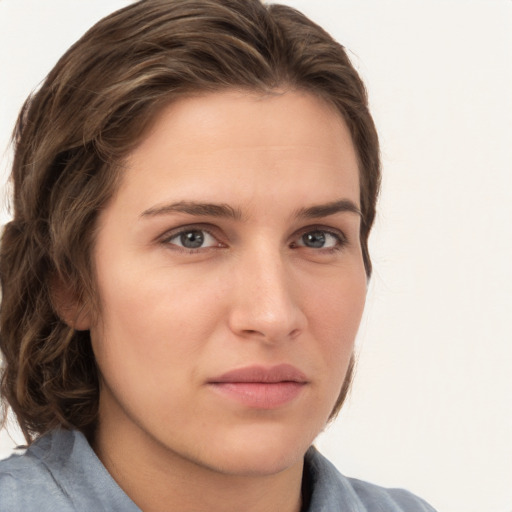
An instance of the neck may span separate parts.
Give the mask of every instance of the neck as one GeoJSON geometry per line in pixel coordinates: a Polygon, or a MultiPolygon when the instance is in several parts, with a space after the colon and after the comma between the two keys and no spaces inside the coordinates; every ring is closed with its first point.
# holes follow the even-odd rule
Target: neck
{"type": "Polygon", "coordinates": [[[187,458],[166,447],[131,425],[116,425],[116,429],[107,429],[104,424],[99,426],[93,445],[94,450],[106,468],[117,483],[139,508],[145,512],[162,512],[178,510],[185,512],[204,510],[212,512],[268,512],[278,510],[282,512],[299,512],[301,508],[301,489],[303,465],[303,459],[290,467],[276,473],[268,474],[230,474],[215,468],[208,467],[187,458]]]}

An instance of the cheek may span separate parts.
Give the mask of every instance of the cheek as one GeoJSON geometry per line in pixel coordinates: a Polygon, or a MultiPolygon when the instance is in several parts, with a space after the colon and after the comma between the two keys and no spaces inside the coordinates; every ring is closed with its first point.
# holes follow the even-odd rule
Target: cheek
{"type": "Polygon", "coordinates": [[[200,373],[201,356],[205,345],[215,327],[216,314],[211,311],[216,302],[183,286],[187,293],[178,292],[173,284],[162,278],[153,280],[149,274],[144,279],[125,279],[104,283],[102,297],[103,305],[101,322],[90,332],[95,355],[104,383],[112,396],[137,417],[153,417],[157,410],[161,421],[179,421],[176,411],[187,411],[188,403],[193,401],[193,391],[200,373]]]}
{"type": "Polygon", "coordinates": [[[307,299],[310,322],[317,328],[326,330],[326,338],[342,340],[349,340],[355,336],[361,319],[365,304],[367,283],[365,274],[361,264],[361,271],[343,274],[338,277],[334,276],[309,291],[307,299]]]}
{"type": "Polygon", "coordinates": [[[323,287],[315,289],[309,296],[308,305],[308,315],[311,334],[318,344],[324,366],[332,378],[333,388],[338,392],[344,378],[354,347],[355,340],[364,308],[366,295],[366,276],[363,270],[331,281],[323,287]]]}
{"type": "Polygon", "coordinates": [[[141,266],[145,272],[131,271],[120,266],[108,273],[98,270],[98,282],[100,293],[101,320],[90,332],[99,365],[120,368],[119,361],[123,361],[122,367],[126,369],[126,374],[150,374],[155,379],[159,373],[167,373],[171,367],[178,372],[183,368],[186,361],[193,358],[215,327],[215,323],[219,316],[217,294],[217,288],[214,283],[194,282],[194,278],[185,272],[173,272],[169,269],[149,269],[141,266]]]}

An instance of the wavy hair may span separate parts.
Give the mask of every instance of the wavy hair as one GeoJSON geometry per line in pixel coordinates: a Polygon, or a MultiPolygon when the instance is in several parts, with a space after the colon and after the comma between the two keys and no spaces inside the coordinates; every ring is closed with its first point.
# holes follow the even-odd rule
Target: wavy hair
{"type": "MultiPolygon", "coordinates": [[[[79,429],[91,438],[98,419],[99,379],[88,331],[75,331],[59,317],[52,293],[56,282],[63,282],[82,303],[96,304],[92,251],[98,214],[115,192],[122,173],[121,162],[137,144],[163,106],[187,94],[233,88],[264,92],[281,88],[308,91],[333,105],[348,125],[359,161],[362,220],[360,238],[367,275],[372,274],[367,239],[374,220],[380,177],[378,137],[368,107],[366,89],[343,48],[322,29],[299,12],[283,5],[266,5],[257,0],[143,0],[117,11],[97,23],[63,55],[39,89],[25,101],[13,137],[15,151],[11,179],[14,189],[12,220],[4,228],[0,250],[0,283],[3,297],[0,312],[0,348],[4,356],[1,389],[5,406],[12,408],[28,442],[56,426],[79,429]]],[[[349,386],[351,377],[347,377],[332,415],[339,410],[349,386]]]]}

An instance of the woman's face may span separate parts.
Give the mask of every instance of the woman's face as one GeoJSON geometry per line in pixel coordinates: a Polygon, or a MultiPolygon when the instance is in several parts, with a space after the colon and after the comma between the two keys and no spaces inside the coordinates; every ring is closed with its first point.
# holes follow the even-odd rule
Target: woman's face
{"type": "Polygon", "coordinates": [[[265,96],[235,91],[207,94],[179,100],[164,110],[149,134],[128,158],[120,188],[100,216],[94,256],[101,311],[100,319],[89,327],[101,378],[99,437],[137,451],[187,461],[215,471],[233,474],[270,474],[299,463],[307,448],[325,425],[344,381],[365,300],[366,278],[359,240],[359,188],[357,159],[348,130],[339,114],[311,94],[292,92],[265,96]]]}

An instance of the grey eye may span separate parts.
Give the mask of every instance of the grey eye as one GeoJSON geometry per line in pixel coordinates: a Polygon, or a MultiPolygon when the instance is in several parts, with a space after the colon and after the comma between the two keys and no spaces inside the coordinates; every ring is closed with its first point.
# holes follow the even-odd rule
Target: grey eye
{"type": "Polygon", "coordinates": [[[184,247],[192,249],[196,248],[200,248],[203,244],[205,239],[204,232],[199,230],[192,230],[190,231],[184,232],[179,235],[180,244],[184,247]]]}
{"type": "Polygon", "coordinates": [[[192,250],[197,249],[203,249],[218,246],[219,243],[214,236],[213,236],[205,230],[201,229],[185,229],[164,240],[168,244],[183,248],[192,250]]]}
{"type": "Polygon", "coordinates": [[[305,232],[300,236],[296,243],[297,246],[310,248],[313,249],[333,249],[344,245],[345,241],[342,235],[325,230],[319,229],[313,229],[313,230],[305,232]]]}
{"type": "Polygon", "coordinates": [[[301,239],[304,246],[312,248],[321,248],[325,246],[326,240],[326,233],[322,231],[312,231],[302,235],[301,239]]]}

